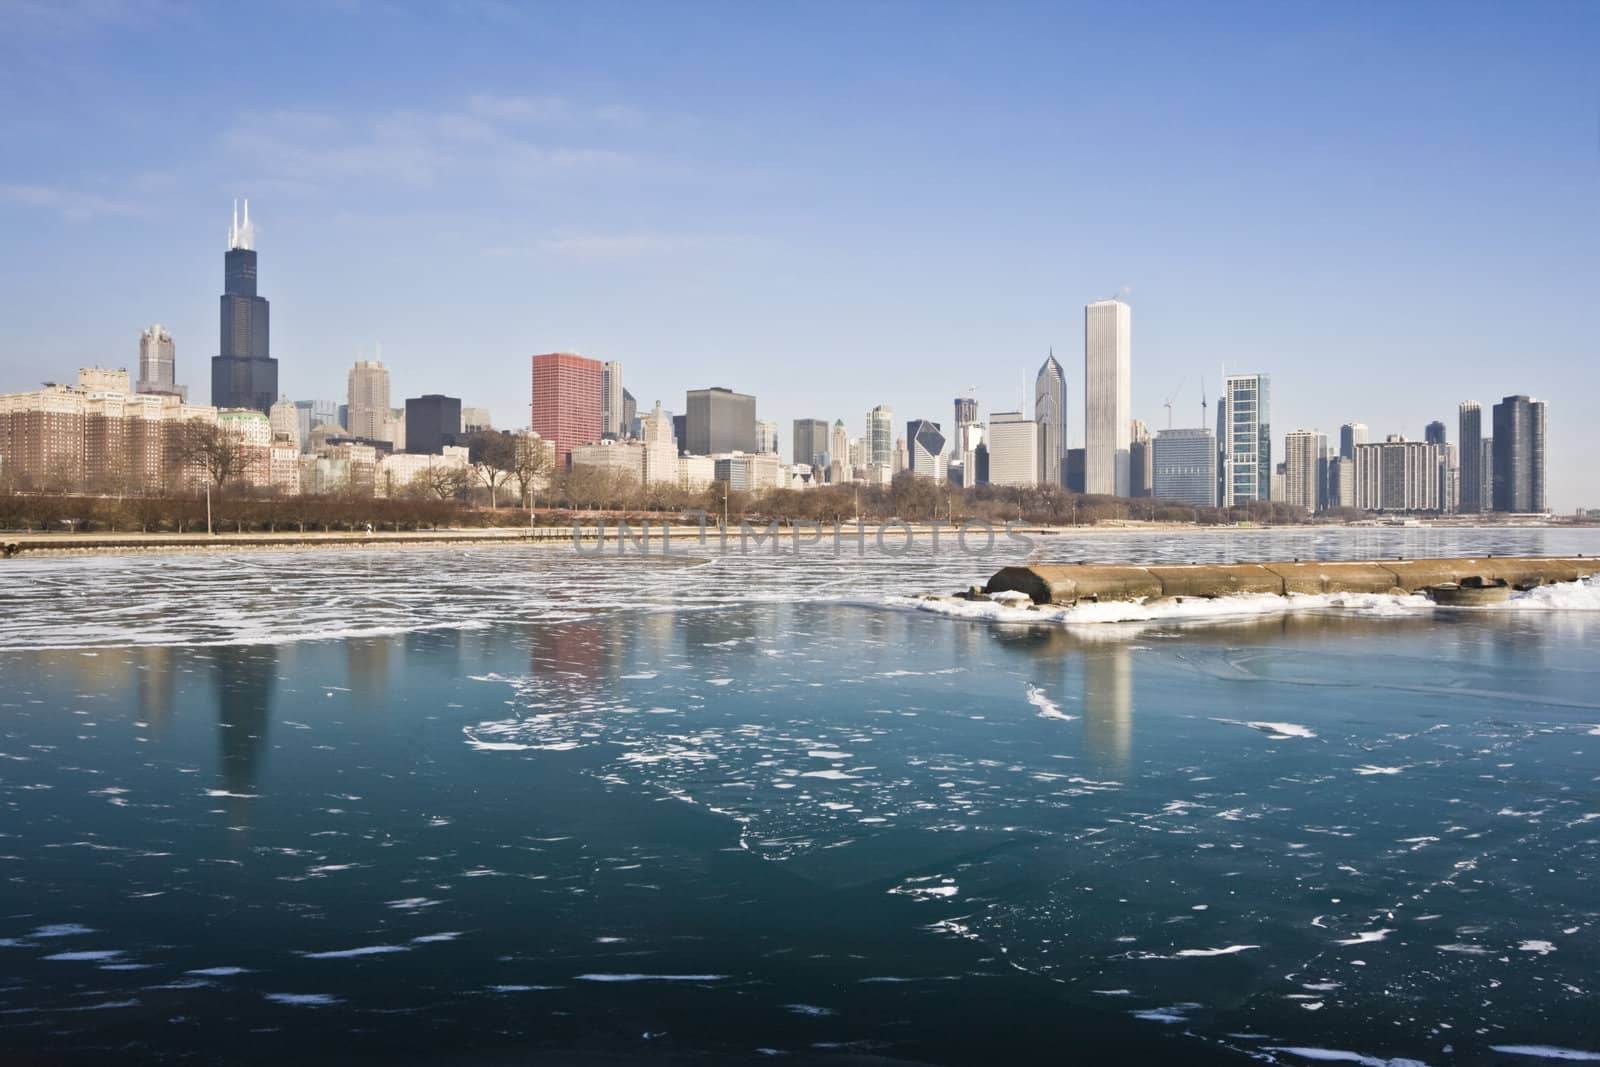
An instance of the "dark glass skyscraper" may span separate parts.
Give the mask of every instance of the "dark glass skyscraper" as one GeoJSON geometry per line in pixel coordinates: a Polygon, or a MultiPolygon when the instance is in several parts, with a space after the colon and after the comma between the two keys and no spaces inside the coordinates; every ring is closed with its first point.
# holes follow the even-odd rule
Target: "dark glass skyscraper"
{"type": "Polygon", "coordinates": [[[1458,407],[1458,439],[1460,450],[1460,484],[1458,510],[1463,513],[1474,514],[1487,510],[1491,501],[1484,498],[1484,476],[1481,406],[1473,401],[1463,401],[1458,407]]]}
{"type": "Polygon", "coordinates": [[[444,446],[457,444],[461,433],[461,399],[430,393],[419,398],[408,398],[405,403],[406,451],[412,454],[441,454],[444,446]]]}
{"type": "Polygon", "coordinates": [[[1493,407],[1493,510],[1500,512],[1538,513],[1546,511],[1545,476],[1545,437],[1546,419],[1544,403],[1522,395],[1506,397],[1493,407]]]}
{"type": "Polygon", "coordinates": [[[225,284],[220,306],[220,353],[212,360],[211,405],[220,408],[250,408],[266,413],[278,397],[277,361],[269,355],[269,302],[257,294],[257,255],[246,200],[242,225],[236,209],[229,235],[229,246],[225,256],[225,284]]]}
{"type": "Polygon", "coordinates": [[[757,451],[756,424],[756,398],[720,387],[688,391],[686,395],[686,440],[679,441],[683,450],[693,455],[710,455],[738,451],[752,453],[757,451]]]}

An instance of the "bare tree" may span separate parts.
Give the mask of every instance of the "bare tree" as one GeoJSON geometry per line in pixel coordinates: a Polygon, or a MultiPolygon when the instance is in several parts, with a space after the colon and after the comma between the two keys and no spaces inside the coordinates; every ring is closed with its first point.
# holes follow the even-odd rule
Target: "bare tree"
{"type": "Polygon", "coordinates": [[[177,440],[177,456],[184,464],[199,466],[220,492],[228,482],[236,479],[243,474],[246,464],[245,450],[239,435],[221,426],[198,419],[192,419],[183,426],[177,440]]]}
{"type": "Polygon", "coordinates": [[[518,462],[518,445],[510,433],[480,432],[472,436],[469,443],[469,457],[474,473],[489,491],[491,510],[497,507],[496,491],[512,474],[518,462]]]}
{"type": "Polygon", "coordinates": [[[453,499],[462,495],[470,485],[470,476],[465,468],[451,465],[435,464],[420,471],[412,480],[412,486],[420,488],[423,495],[432,497],[441,501],[453,499]]]}
{"type": "Polygon", "coordinates": [[[517,482],[522,506],[528,507],[533,494],[549,486],[555,467],[554,447],[536,435],[530,433],[517,436],[513,464],[510,469],[510,477],[517,482]]]}

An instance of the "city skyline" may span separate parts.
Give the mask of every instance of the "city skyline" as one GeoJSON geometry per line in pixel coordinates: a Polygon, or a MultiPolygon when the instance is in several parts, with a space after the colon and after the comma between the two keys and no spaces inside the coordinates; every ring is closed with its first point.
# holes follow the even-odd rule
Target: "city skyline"
{"type": "MultiPolygon", "coordinates": [[[[1466,398],[1579,395],[1595,385],[1594,98],[1578,92],[1600,21],[1581,9],[1541,9],[1511,27],[1474,8],[1396,10],[1354,20],[1334,12],[1267,12],[1246,35],[1192,12],[1135,12],[1115,30],[1124,62],[1159,76],[1105,108],[1103,59],[1001,79],[948,82],[933,73],[962,47],[983,59],[1004,47],[1029,56],[1065,27],[1062,14],[920,12],[901,91],[875,75],[871,53],[904,33],[904,7],[848,15],[855,47],[838,57],[839,81],[804,106],[782,93],[832,53],[836,33],[730,15],[677,60],[582,21],[463,14],[454,29],[483,49],[478,63],[438,60],[417,18],[285,15],[257,26],[263,49],[280,49],[314,23],[329,40],[296,85],[278,78],[168,108],[166,92],[217,83],[202,57],[233,33],[224,18],[169,12],[136,25],[91,10],[58,22],[23,10],[13,20],[6,84],[39,120],[8,119],[15,154],[0,174],[0,219],[12,241],[1,296],[0,391],[21,391],[85,365],[137,367],[138,332],[159,321],[175,338],[177,381],[205,396],[215,327],[217,206],[250,195],[274,318],[271,354],[281,360],[279,395],[336,400],[356,354],[381,340],[399,397],[443,391],[491,408],[496,426],[527,424],[521,379],[530,353],[563,350],[624,364],[641,408],[719,381],[761,397],[760,418],[843,417],[852,431],[872,404],[937,419],[969,383],[984,412],[1032,408],[1016,384],[1052,345],[1070,386],[1083,381],[1080,308],[1126,285],[1139,321],[1130,413],[1156,427],[1178,382],[1173,426],[1199,425],[1200,384],[1215,399],[1218,365],[1273,377],[1274,433],[1357,421],[1416,440],[1466,398]],[[774,83],[748,106],[726,89],[761,85],[742,65],[697,75],[693,63],[733,47],[774,83]],[[1511,271],[1541,278],[1537,328],[1503,310],[1511,271]],[[572,44],[613,45],[627,75],[600,74],[556,53],[572,44]],[[1371,330],[1351,310],[1378,291],[1404,295],[1409,311],[1371,330]],[[83,68],[85,85],[45,96],[43,70],[83,68]],[[1358,87],[1334,76],[1351,46],[1374,64],[1358,87]],[[1370,380],[1399,369],[1427,391],[1374,390],[1370,380]],[[86,261],[135,280],[109,289],[79,270],[86,261]],[[811,166],[816,148],[863,162],[846,170],[811,166]],[[335,106],[328,88],[334,76],[369,87],[335,106]],[[1065,166],[1088,141],[1105,149],[1094,167],[1065,166]],[[160,78],[137,57],[166,42],[160,78]],[[1496,70],[1494,95],[1474,77],[1486,63],[1496,70]],[[116,84],[108,114],[85,110],[116,84]],[[1226,87],[1206,75],[1224,66],[1238,76],[1226,87]],[[1419,68],[1443,89],[1417,90],[1419,68]],[[1251,316],[1231,314],[1247,291],[1251,316]]],[[[1558,512],[1596,503],[1596,476],[1572,458],[1600,448],[1600,432],[1561,402],[1550,411],[1548,503],[1558,512]]],[[[1068,445],[1082,445],[1081,403],[1071,400],[1068,445]]],[[[642,29],[671,35],[660,14],[640,14],[642,29]]]]}

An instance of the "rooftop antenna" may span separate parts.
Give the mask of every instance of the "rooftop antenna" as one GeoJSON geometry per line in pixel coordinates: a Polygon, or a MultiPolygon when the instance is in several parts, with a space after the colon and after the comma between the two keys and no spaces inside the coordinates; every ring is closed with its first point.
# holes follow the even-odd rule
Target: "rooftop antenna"
{"type": "Polygon", "coordinates": [[[1202,372],[1200,383],[1202,414],[1202,419],[1201,424],[1202,428],[1207,427],[1207,400],[1204,382],[1204,376],[1202,372]]]}

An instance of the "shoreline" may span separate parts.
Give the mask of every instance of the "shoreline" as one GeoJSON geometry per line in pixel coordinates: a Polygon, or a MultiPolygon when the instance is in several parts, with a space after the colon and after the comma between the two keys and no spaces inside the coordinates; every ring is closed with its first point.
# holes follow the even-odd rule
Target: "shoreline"
{"type": "MultiPolygon", "coordinates": [[[[22,532],[0,533],[0,567],[6,560],[23,558],[188,553],[251,550],[289,551],[474,546],[572,545],[575,531],[569,526],[458,528],[424,531],[225,533],[132,533],[22,532]]],[[[1162,534],[1222,536],[1337,531],[1359,532],[1492,530],[1496,531],[1577,530],[1586,526],[1563,523],[1513,524],[1444,523],[1415,526],[1336,524],[1217,526],[1188,523],[1122,522],[1079,526],[1013,525],[1016,535],[1051,537],[1130,534],[1162,534]]],[[[861,528],[867,536],[876,537],[880,529],[890,531],[889,536],[904,537],[907,530],[916,539],[953,536],[960,524],[892,521],[867,523],[861,528]]],[[[697,544],[702,532],[698,525],[672,525],[672,541],[697,544]]],[[[603,534],[608,543],[617,539],[617,527],[608,519],[603,534]]],[[[585,526],[581,540],[592,544],[597,538],[597,527],[585,526]]],[[[663,526],[650,519],[649,538],[658,542],[663,526]]],[[[840,529],[853,538],[858,533],[853,522],[845,522],[840,529]]],[[[716,525],[704,528],[709,542],[718,538],[716,525]]],[[[809,538],[817,529],[803,524],[797,530],[809,538]]],[[[787,540],[797,528],[783,525],[781,536],[787,540]]],[[[820,527],[823,538],[832,535],[831,525],[820,527]]],[[[753,532],[764,535],[767,527],[751,524],[753,532]]],[[[730,527],[729,542],[738,536],[738,527],[730,527]]],[[[1004,537],[1004,529],[996,527],[996,537],[1004,537]]],[[[630,523],[637,534],[639,519],[630,523]]]]}

